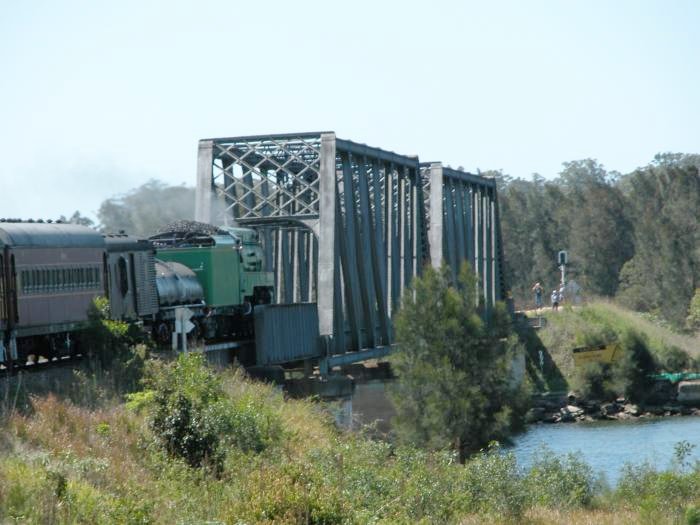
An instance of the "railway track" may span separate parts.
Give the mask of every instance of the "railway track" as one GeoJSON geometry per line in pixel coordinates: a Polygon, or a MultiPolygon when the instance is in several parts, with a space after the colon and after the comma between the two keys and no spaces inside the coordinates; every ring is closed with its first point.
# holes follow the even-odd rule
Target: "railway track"
{"type": "Polygon", "coordinates": [[[23,364],[14,363],[11,367],[0,365],[0,378],[11,377],[15,375],[19,372],[27,372],[31,373],[55,369],[72,367],[83,361],[85,356],[82,354],[75,354],[75,355],[56,358],[50,360],[42,357],[37,361],[27,362],[23,364]]]}
{"type": "MultiPolygon", "coordinates": [[[[11,377],[20,372],[25,373],[31,373],[55,369],[74,367],[84,361],[86,357],[83,353],[74,355],[48,359],[41,357],[37,360],[29,360],[23,364],[15,363],[10,367],[0,364],[0,378],[11,377]]],[[[203,345],[194,345],[190,348],[189,352],[201,352],[207,355],[221,353],[231,351],[246,346],[250,346],[254,344],[254,340],[243,340],[239,341],[213,341],[203,345]]],[[[161,353],[155,350],[152,355],[157,358],[161,353]]],[[[163,353],[171,353],[173,350],[168,350],[163,353]]]]}

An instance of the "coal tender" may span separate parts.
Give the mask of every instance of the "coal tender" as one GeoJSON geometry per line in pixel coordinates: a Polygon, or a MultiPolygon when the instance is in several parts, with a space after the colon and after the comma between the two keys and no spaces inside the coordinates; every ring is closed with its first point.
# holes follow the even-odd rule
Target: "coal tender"
{"type": "Polygon", "coordinates": [[[194,314],[192,321],[195,325],[194,331],[208,339],[239,339],[253,335],[253,310],[256,305],[269,304],[272,300],[274,288],[274,278],[272,272],[262,271],[263,255],[255,230],[243,228],[221,228],[193,221],[178,221],[167,226],[159,233],[150,238],[155,249],[158,262],[156,270],[162,318],[156,327],[157,338],[164,343],[168,341],[173,328],[172,317],[167,315],[168,309],[185,304],[194,314]]]}

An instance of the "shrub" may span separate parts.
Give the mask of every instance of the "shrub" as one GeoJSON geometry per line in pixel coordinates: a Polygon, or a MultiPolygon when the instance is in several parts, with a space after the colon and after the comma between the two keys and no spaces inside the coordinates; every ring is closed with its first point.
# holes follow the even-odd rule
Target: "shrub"
{"type": "Polygon", "coordinates": [[[556,456],[545,448],[533,462],[525,478],[525,482],[529,503],[534,506],[573,508],[586,506],[590,504],[596,492],[599,482],[594,475],[591,467],[576,455],[556,456]]]}
{"type": "Polygon", "coordinates": [[[464,466],[464,506],[466,511],[472,513],[517,518],[521,516],[524,510],[526,502],[526,496],[522,482],[522,475],[517,466],[515,456],[511,453],[503,453],[495,442],[488,449],[473,457],[464,466]]]}
{"type": "Polygon", "coordinates": [[[88,312],[88,328],[80,335],[80,344],[85,348],[90,360],[90,373],[98,375],[102,384],[107,379],[111,379],[111,385],[116,392],[130,392],[137,388],[143,376],[145,361],[147,357],[149,348],[149,340],[135,324],[109,319],[109,300],[103,297],[98,297],[93,302],[88,312]]]}
{"type": "Polygon", "coordinates": [[[657,353],[658,367],[662,370],[670,372],[677,372],[696,368],[696,364],[693,358],[686,352],[676,346],[663,346],[657,353]]]}
{"type": "Polygon", "coordinates": [[[605,400],[615,396],[611,381],[612,381],[611,367],[607,364],[594,362],[590,362],[580,367],[575,370],[572,380],[572,386],[576,392],[578,392],[583,399],[590,399],[605,400]]]}
{"type": "Polygon", "coordinates": [[[611,364],[594,362],[585,364],[574,371],[572,379],[572,386],[583,398],[605,400],[621,395],[635,402],[643,401],[650,390],[652,383],[650,376],[656,369],[656,363],[649,349],[647,339],[634,330],[625,330],[618,337],[621,355],[617,361],[611,364]]]}
{"type": "Polygon", "coordinates": [[[624,467],[614,496],[622,505],[637,510],[647,522],[658,522],[662,520],[669,520],[669,514],[673,516],[676,522],[680,521],[688,502],[698,497],[698,488],[696,476],[675,471],[658,471],[649,464],[629,465],[624,467]]]}
{"type": "Polygon", "coordinates": [[[148,406],[151,412],[150,423],[157,442],[171,455],[182,458],[192,467],[209,466],[218,474],[222,471],[224,458],[227,446],[234,446],[244,452],[260,453],[282,435],[280,417],[261,401],[246,395],[234,400],[224,392],[221,378],[205,365],[203,355],[193,353],[180,355],[176,361],[168,364],[154,363],[149,370],[146,383],[151,388],[151,392],[132,397],[130,403],[135,407],[148,406]]]}
{"type": "Polygon", "coordinates": [[[282,434],[283,430],[278,416],[272,411],[270,407],[246,394],[239,399],[219,404],[214,411],[219,419],[219,427],[227,442],[235,446],[244,452],[250,452],[259,453],[263,451],[276,441],[282,434]]]}
{"type": "Polygon", "coordinates": [[[700,525],[700,508],[694,505],[690,505],[690,506],[686,508],[684,519],[686,525],[700,525]]]}
{"type": "Polygon", "coordinates": [[[622,358],[612,365],[612,380],[616,393],[623,395],[627,398],[636,402],[643,401],[650,389],[653,382],[650,376],[656,369],[656,363],[650,352],[646,338],[635,331],[627,330],[621,334],[619,343],[623,353],[622,358]]]}
{"type": "MultiPolygon", "coordinates": [[[[644,393],[648,391],[647,375],[660,369],[674,372],[696,369],[697,363],[690,355],[698,344],[693,338],[676,333],[646,319],[641,315],[628,311],[613,304],[599,302],[574,310],[564,310],[560,314],[548,316],[547,326],[538,332],[541,342],[570,386],[579,391],[590,390],[597,391],[596,396],[606,395],[623,395],[630,398],[643,400],[644,393]],[[623,359],[609,370],[601,369],[578,370],[574,366],[572,348],[612,343],[616,341],[622,346],[623,359]],[[585,384],[589,378],[595,383],[589,387],[585,384]]],[[[537,367],[537,352],[532,356],[537,367]]]]}
{"type": "Polygon", "coordinates": [[[206,464],[214,467],[217,471],[221,471],[222,459],[218,446],[219,441],[215,426],[209,421],[201,407],[195,408],[190,400],[181,393],[158,393],[155,399],[156,409],[151,423],[158,440],[170,455],[182,457],[191,467],[199,467],[206,464]]]}

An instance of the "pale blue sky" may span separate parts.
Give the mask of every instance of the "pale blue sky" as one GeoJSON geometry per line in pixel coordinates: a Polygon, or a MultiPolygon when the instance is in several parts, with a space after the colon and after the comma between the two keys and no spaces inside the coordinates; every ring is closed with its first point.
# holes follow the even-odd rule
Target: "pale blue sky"
{"type": "Polygon", "coordinates": [[[700,153],[700,1],[499,1],[464,2],[301,1],[32,1],[0,0],[0,216],[51,218],[78,210],[93,215],[102,200],[154,178],[175,184],[195,184],[197,139],[206,137],[334,129],[340,137],[473,170],[501,169],[513,176],[556,175],[564,161],[594,157],[610,169],[627,172],[650,161],[655,153],[665,151],[700,153]]]}

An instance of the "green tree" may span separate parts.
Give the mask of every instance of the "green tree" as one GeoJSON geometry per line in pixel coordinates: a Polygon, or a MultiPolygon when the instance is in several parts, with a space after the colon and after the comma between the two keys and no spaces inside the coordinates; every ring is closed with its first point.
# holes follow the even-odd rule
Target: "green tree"
{"type": "Polygon", "coordinates": [[[397,339],[400,349],[393,362],[398,378],[393,388],[392,397],[397,410],[396,428],[400,436],[407,441],[434,448],[455,448],[462,462],[470,452],[477,451],[491,440],[506,437],[523,409],[515,400],[520,386],[515,386],[511,368],[514,354],[519,345],[516,337],[511,334],[509,317],[503,305],[499,303],[485,321],[477,308],[474,276],[465,263],[460,273],[458,288],[450,283],[450,271],[445,265],[439,272],[428,267],[422,277],[415,279],[411,290],[405,294],[401,309],[395,320],[397,339]]]}
{"type": "Polygon", "coordinates": [[[688,313],[686,320],[686,326],[691,330],[696,331],[700,329],[700,287],[695,292],[689,306],[688,313]]]}
{"type": "Polygon", "coordinates": [[[122,230],[133,235],[147,236],[156,232],[159,227],[179,219],[194,219],[195,189],[184,186],[169,186],[159,181],[151,180],[141,186],[123,195],[111,198],[104,201],[99,208],[98,215],[101,231],[115,233],[122,230]]]}
{"type": "Polygon", "coordinates": [[[498,177],[500,216],[505,260],[506,278],[518,303],[532,306],[531,286],[537,281],[541,282],[546,289],[550,290],[558,284],[559,280],[555,258],[557,251],[568,247],[570,214],[566,196],[561,187],[535,174],[531,180],[513,179],[503,176],[498,177]]]}
{"type": "Polygon", "coordinates": [[[625,262],[633,256],[632,227],[625,213],[625,202],[622,193],[612,183],[616,176],[608,174],[602,165],[591,159],[565,163],[557,183],[561,185],[567,195],[570,232],[567,244],[571,255],[571,263],[575,270],[576,278],[587,294],[612,296],[616,293],[619,281],[619,273],[625,262]]]}
{"type": "Polygon", "coordinates": [[[650,166],[636,171],[621,181],[622,187],[627,194],[631,217],[634,223],[634,256],[621,268],[619,300],[634,309],[657,314],[679,327],[685,323],[691,298],[700,281],[700,178],[697,167],[682,156],[675,160],[666,156],[650,166]]]}

